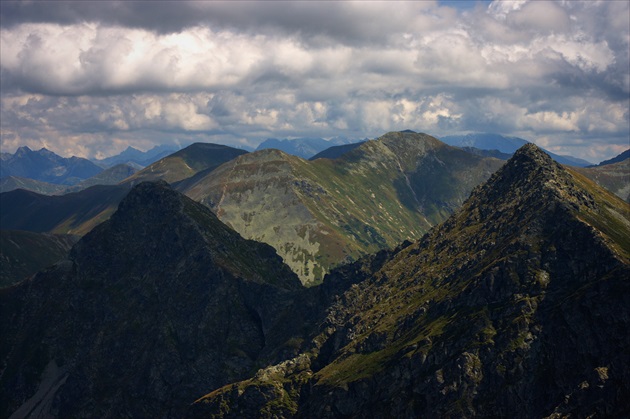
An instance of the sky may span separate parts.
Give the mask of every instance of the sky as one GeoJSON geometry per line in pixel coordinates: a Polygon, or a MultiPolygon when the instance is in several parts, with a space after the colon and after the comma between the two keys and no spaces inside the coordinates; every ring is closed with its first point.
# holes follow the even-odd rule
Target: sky
{"type": "Polygon", "coordinates": [[[556,153],[575,156],[595,163],[614,156],[630,147],[630,14],[630,1],[405,1],[191,1],[1,1],[0,8],[0,150],[11,153],[24,144],[35,150],[45,147],[61,155],[101,158],[119,153],[129,145],[146,151],[156,145],[207,142],[254,148],[266,138],[324,137],[374,138],[390,131],[409,129],[437,136],[475,132],[490,132],[521,137],[556,153]]]}

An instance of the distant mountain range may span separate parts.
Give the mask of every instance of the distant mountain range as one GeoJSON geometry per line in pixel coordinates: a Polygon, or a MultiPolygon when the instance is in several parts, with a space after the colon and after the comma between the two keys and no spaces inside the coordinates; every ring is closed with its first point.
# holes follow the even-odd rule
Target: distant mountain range
{"type": "Polygon", "coordinates": [[[256,151],[267,149],[276,149],[292,155],[307,159],[331,147],[355,143],[358,141],[339,137],[328,140],[321,138],[310,138],[280,139],[270,138],[262,142],[256,149],[256,151]]]}
{"type": "Polygon", "coordinates": [[[119,154],[102,159],[94,159],[93,162],[102,167],[106,168],[121,164],[127,164],[131,163],[139,166],[138,169],[141,169],[151,164],[160,159],[169,155],[178,150],[178,148],[170,145],[158,145],[145,152],[142,151],[130,146],[119,154]]]}
{"type": "Polygon", "coordinates": [[[67,185],[74,185],[103,171],[104,170],[87,159],[76,157],[64,158],[44,148],[38,151],[34,151],[25,146],[19,148],[14,154],[4,153],[0,156],[0,178],[12,176],[15,177],[26,178],[49,183],[67,185]]]}
{"type": "MultiPolygon", "coordinates": [[[[529,141],[516,137],[505,136],[493,133],[473,133],[462,135],[450,135],[439,138],[447,144],[459,147],[471,147],[483,150],[495,150],[510,155],[518,149],[529,142],[529,141]]],[[[548,154],[559,163],[579,167],[585,167],[593,164],[585,160],[569,156],[564,156],[555,154],[543,149],[548,154]]]]}
{"type": "Polygon", "coordinates": [[[576,171],[594,181],[599,185],[616,194],[627,202],[630,202],[630,153],[627,151],[614,158],[603,162],[596,166],[592,166],[584,168],[575,168],[576,171]]]}
{"type": "Polygon", "coordinates": [[[138,169],[134,165],[125,163],[116,165],[103,170],[103,171],[72,186],[49,183],[26,178],[12,176],[0,178],[0,192],[8,192],[17,189],[24,189],[46,195],[58,195],[80,191],[94,185],[115,185],[137,172],[138,169]]]}
{"type": "Polygon", "coordinates": [[[630,149],[628,149],[611,159],[606,160],[599,163],[600,164],[593,166],[589,166],[592,167],[609,165],[622,162],[624,161],[628,161],[629,158],[630,160],[630,149]]]}
{"type": "MultiPolygon", "coordinates": [[[[66,258],[29,279],[0,291],[0,359],[4,360],[0,382],[0,417],[313,417],[627,417],[630,385],[630,280],[630,206],[573,169],[562,167],[532,143],[521,147],[510,160],[472,190],[463,203],[443,189],[458,184],[461,192],[476,181],[462,177],[481,176],[498,160],[481,158],[419,133],[390,133],[375,141],[369,141],[336,160],[320,159],[311,162],[270,149],[241,155],[198,179],[201,185],[212,180],[224,188],[208,207],[175,191],[163,181],[142,183],[131,188],[114,214],[75,244],[66,258]],[[332,270],[321,285],[306,288],[272,247],[244,238],[219,220],[232,201],[242,206],[236,217],[254,222],[253,201],[260,200],[256,212],[276,207],[280,228],[289,223],[280,211],[298,204],[311,193],[312,211],[338,215],[329,225],[348,214],[359,223],[370,218],[376,227],[362,236],[354,229],[355,242],[385,230],[386,222],[407,231],[430,224],[410,218],[396,221],[408,209],[446,208],[443,221],[424,236],[366,256],[332,270]]],[[[311,238],[311,229],[298,231],[311,238]]]]}

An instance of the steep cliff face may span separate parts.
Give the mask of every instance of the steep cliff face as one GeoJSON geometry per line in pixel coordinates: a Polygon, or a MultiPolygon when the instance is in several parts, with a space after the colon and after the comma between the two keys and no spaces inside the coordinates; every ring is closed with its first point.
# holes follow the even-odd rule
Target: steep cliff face
{"type": "Polygon", "coordinates": [[[164,183],[143,183],[133,189],[110,220],[98,226],[74,246],[68,259],[16,286],[1,291],[1,332],[0,355],[2,360],[0,410],[2,416],[29,417],[51,416],[62,417],[175,417],[206,388],[212,388],[246,376],[254,369],[295,350],[293,346],[285,345],[283,329],[299,321],[289,308],[295,291],[301,288],[299,281],[270,246],[245,240],[223,224],[205,207],[175,192],[164,183]]]}
{"type": "Polygon", "coordinates": [[[432,226],[445,219],[462,204],[474,186],[485,180],[504,163],[495,159],[485,159],[446,145],[431,136],[408,132],[395,132],[365,143],[335,160],[325,159],[309,161],[274,150],[264,150],[238,157],[192,183],[188,181],[180,190],[190,197],[209,206],[225,222],[245,237],[267,243],[273,246],[305,284],[317,284],[332,267],[384,248],[393,247],[404,240],[420,238],[432,226]]]}
{"type": "Polygon", "coordinates": [[[373,257],[334,273],[324,282],[355,283],[335,298],[310,349],[292,360],[261,371],[248,380],[221,388],[198,400],[189,411],[190,416],[213,414],[228,417],[243,415],[319,417],[549,417],[568,415],[618,417],[630,414],[626,395],[630,393],[630,363],[626,354],[630,344],[630,228],[629,205],[578,174],[565,170],[534,145],[526,145],[483,186],[476,188],[460,210],[418,242],[400,248],[380,261],[373,257]]]}

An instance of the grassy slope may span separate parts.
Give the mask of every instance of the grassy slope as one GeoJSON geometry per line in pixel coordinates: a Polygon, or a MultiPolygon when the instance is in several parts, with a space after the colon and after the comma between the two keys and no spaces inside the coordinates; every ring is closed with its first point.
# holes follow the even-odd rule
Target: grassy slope
{"type": "Polygon", "coordinates": [[[574,172],[580,173],[593,181],[602,187],[607,189],[627,202],[630,202],[630,158],[620,162],[601,166],[583,168],[571,167],[570,169],[574,172]]]}
{"type": "Polygon", "coordinates": [[[504,162],[494,159],[484,159],[448,146],[429,136],[418,134],[390,133],[375,141],[369,141],[338,159],[320,159],[309,161],[274,150],[265,150],[241,157],[224,165],[185,189],[187,195],[213,208],[222,220],[246,237],[268,243],[275,247],[285,260],[306,282],[317,283],[332,266],[384,248],[392,247],[405,240],[419,238],[433,225],[444,220],[460,205],[474,186],[484,180],[504,162]]]}
{"type": "Polygon", "coordinates": [[[201,171],[216,167],[242,154],[246,153],[246,151],[233,148],[221,145],[206,143],[195,143],[160,160],[150,165],[127,179],[124,183],[130,183],[137,184],[142,181],[164,180],[169,183],[173,183],[190,177],[201,171]]]}

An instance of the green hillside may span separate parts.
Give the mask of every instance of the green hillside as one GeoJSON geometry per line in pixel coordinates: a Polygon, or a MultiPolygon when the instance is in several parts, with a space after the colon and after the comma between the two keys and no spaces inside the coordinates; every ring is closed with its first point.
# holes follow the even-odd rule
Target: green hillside
{"type": "Polygon", "coordinates": [[[238,156],[247,152],[243,150],[221,145],[209,143],[195,143],[187,147],[157,161],[126,179],[124,183],[137,184],[143,181],[163,180],[169,183],[173,183],[190,177],[201,171],[214,168],[238,156]]]}
{"type": "Polygon", "coordinates": [[[428,135],[409,132],[395,132],[365,143],[337,159],[320,159],[309,161],[274,150],[263,150],[242,156],[218,168],[196,182],[179,189],[190,197],[207,205],[217,213],[220,219],[248,238],[271,244],[306,284],[318,283],[332,267],[383,248],[392,247],[405,240],[418,238],[457,209],[475,186],[486,179],[504,163],[496,159],[482,158],[445,144],[428,135]]]}

